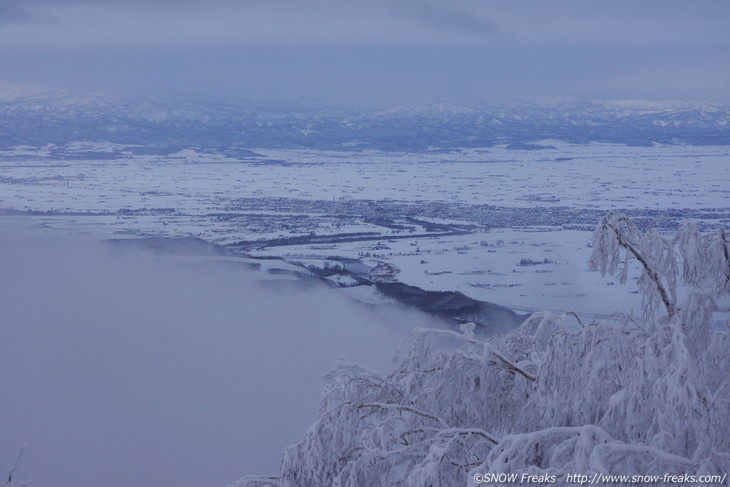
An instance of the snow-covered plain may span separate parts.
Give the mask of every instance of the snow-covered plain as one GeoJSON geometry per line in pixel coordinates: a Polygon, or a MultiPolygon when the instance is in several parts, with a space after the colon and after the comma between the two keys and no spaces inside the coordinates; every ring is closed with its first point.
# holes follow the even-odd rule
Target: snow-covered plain
{"type": "Polygon", "coordinates": [[[128,156],[110,160],[99,160],[98,154],[109,149],[106,144],[77,144],[71,149],[79,154],[90,152],[98,158],[65,161],[45,158],[48,150],[22,147],[0,152],[2,168],[0,206],[21,209],[80,211],[117,211],[121,209],[173,209],[198,214],[230,210],[237,198],[292,198],[308,200],[356,199],[479,204],[527,208],[536,206],[611,209],[644,208],[726,208],[730,206],[730,165],[730,148],[725,146],[668,146],[636,147],[608,144],[575,145],[557,141],[540,141],[555,149],[511,150],[504,147],[415,153],[312,151],[254,149],[263,157],[234,159],[218,154],[187,149],[169,156],[128,156]]]}
{"type": "MultiPolygon", "coordinates": [[[[176,485],[221,485],[243,474],[276,472],[282,448],[297,440],[314,418],[321,374],[340,356],[382,367],[397,341],[414,326],[437,326],[423,315],[383,313],[359,307],[329,291],[283,293],[260,291],[260,277],[232,278],[232,265],[214,273],[169,269],[158,262],[126,263],[39,246],[34,252],[18,251],[16,236],[26,234],[79,241],[142,236],[197,237],[262,257],[277,257],[305,265],[324,266],[335,257],[357,258],[372,267],[384,261],[398,269],[397,280],[431,290],[452,290],[519,310],[575,311],[580,315],[639,314],[637,285],[620,286],[587,270],[592,226],[600,214],[621,208],[663,231],[687,217],[714,228],[730,220],[730,148],[686,146],[631,147],[605,144],[573,145],[557,141],[541,141],[555,149],[511,150],[504,147],[421,153],[348,152],[254,149],[260,156],[235,159],[209,151],[186,149],[172,155],[103,157],[121,148],[91,141],[72,145],[65,151],[78,156],[67,160],[50,157],[48,148],[19,147],[0,153],[0,234],[3,247],[4,319],[2,365],[6,385],[5,416],[14,422],[7,429],[1,458],[12,458],[18,445],[27,440],[34,448],[23,463],[37,478],[37,485],[52,485],[43,475],[87,485],[147,485],[151,477],[176,485]],[[273,431],[255,418],[272,416],[271,404],[283,406],[273,431]],[[166,448],[171,452],[154,467],[134,469],[166,448]],[[98,446],[113,441],[120,458],[107,458],[98,446]],[[51,384],[51,389],[25,391],[27,384],[51,384]],[[37,328],[22,327],[27,316],[36,316],[37,328]],[[89,402],[93,417],[75,407],[89,402]],[[95,325],[104,319],[110,323],[104,334],[95,325]],[[36,424],[32,439],[22,426],[36,424]],[[285,318],[298,310],[296,326],[285,318]],[[129,436],[110,440],[123,429],[129,436]]],[[[342,288],[340,293],[370,303],[381,303],[371,288],[342,288]]],[[[350,278],[332,278],[339,285],[352,285],[350,278]]]]}
{"type": "Polygon", "coordinates": [[[504,147],[415,153],[353,152],[254,149],[258,156],[236,159],[208,150],[185,149],[167,156],[138,156],[115,145],[90,142],[71,144],[62,151],[78,156],[73,160],[50,159],[49,148],[18,147],[0,153],[0,208],[16,210],[11,218],[25,217],[52,234],[97,237],[160,236],[196,236],[220,244],[298,237],[366,233],[377,241],[304,244],[295,242],[246,246],[260,256],[283,256],[290,259],[364,256],[369,262],[388,261],[401,270],[398,280],[430,290],[458,290],[470,296],[523,310],[570,310],[605,315],[617,310],[628,312],[639,307],[635,288],[619,287],[606,296],[607,281],[585,271],[590,233],[585,231],[607,210],[628,210],[645,219],[648,225],[671,227],[686,217],[713,227],[730,217],[730,147],[674,146],[632,147],[615,144],[578,145],[549,140],[538,143],[546,149],[515,150],[504,147]],[[423,227],[430,222],[465,227],[473,233],[436,238],[407,238],[430,233],[423,227]],[[113,150],[122,156],[103,160],[98,157],[113,150]],[[522,258],[545,263],[519,266],[522,258]]]}
{"type": "Polygon", "coordinates": [[[439,291],[458,291],[476,299],[497,303],[521,312],[532,312],[541,310],[572,311],[605,317],[616,311],[631,314],[640,310],[640,299],[634,287],[616,286],[614,280],[604,278],[597,273],[587,272],[587,264],[590,253],[590,232],[549,228],[540,231],[516,229],[495,229],[488,233],[477,233],[440,238],[430,237],[408,240],[384,240],[378,243],[360,242],[338,244],[335,248],[318,249],[316,245],[300,245],[254,251],[253,256],[279,256],[292,261],[298,261],[300,256],[327,255],[335,254],[354,258],[361,257],[363,261],[373,267],[382,261],[394,263],[400,271],[395,277],[399,281],[425,289],[439,291]]]}

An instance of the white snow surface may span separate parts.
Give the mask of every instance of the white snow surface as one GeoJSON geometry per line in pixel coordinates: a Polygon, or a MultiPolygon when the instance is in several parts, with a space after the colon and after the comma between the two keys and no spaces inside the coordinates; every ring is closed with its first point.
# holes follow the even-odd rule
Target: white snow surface
{"type": "MultiPolygon", "coordinates": [[[[185,150],[170,156],[128,156],[113,160],[63,161],[44,159],[42,149],[31,159],[27,146],[1,152],[0,205],[17,209],[84,211],[115,211],[122,208],[174,208],[197,214],[226,210],[237,197],[281,197],[311,200],[353,199],[456,202],[514,207],[555,206],[609,209],[650,208],[730,208],[730,148],[723,146],[668,146],[636,147],[607,144],[574,145],[556,141],[540,141],[554,145],[557,149],[511,150],[501,147],[430,153],[340,152],[334,151],[253,149],[263,158],[238,160],[221,155],[185,150]]],[[[111,146],[98,143],[80,142],[75,146],[89,146],[98,151],[111,151],[111,146]]]]}
{"type": "MultiPolygon", "coordinates": [[[[116,159],[67,161],[48,158],[48,147],[35,150],[26,146],[0,153],[0,209],[15,209],[50,234],[98,237],[161,236],[193,236],[221,244],[315,234],[320,235],[367,232],[382,236],[388,250],[378,250],[366,242],[270,247],[258,255],[283,256],[290,260],[321,259],[333,255],[354,257],[369,252],[401,269],[400,281],[432,290],[457,290],[475,298],[487,300],[525,311],[566,310],[603,315],[619,310],[628,313],[639,308],[635,286],[612,291],[609,299],[599,297],[610,283],[585,272],[589,234],[557,227],[539,229],[509,228],[438,239],[386,240],[405,232],[355,218],[338,218],[311,208],[297,213],[296,206],[279,207],[276,198],[317,202],[370,201],[383,203],[496,205],[527,210],[533,208],[610,209],[691,210],[730,208],[730,147],[672,146],[634,147],[606,144],[575,145],[549,139],[535,142],[555,149],[509,150],[504,147],[428,153],[353,152],[255,149],[263,157],[240,159],[188,148],[170,156],[136,156],[129,153],[116,159]],[[522,258],[551,261],[540,266],[516,266],[522,258]]],[[[69,145],[68,150],[106,152],[120,148],[103,142],[82,141],[69,145]]],[[[0,219],[0,226],[12,226],[13,216],[0,219]]],[[[453,223],[455,218],[430,218],[422,220],[453,223]]],[[[507,219],[499,225],[512,227],[507,219]]]]}

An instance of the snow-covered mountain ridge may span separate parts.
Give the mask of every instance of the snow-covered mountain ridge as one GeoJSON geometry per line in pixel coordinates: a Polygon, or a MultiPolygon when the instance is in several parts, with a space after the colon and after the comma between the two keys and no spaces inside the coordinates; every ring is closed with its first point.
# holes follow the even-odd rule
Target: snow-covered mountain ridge
{"type": "Polygon", "coordinates": [[[703,103],[640,101],[589,101],[566,99],[513,100],[501,103],[474,103],[464,104],[429,102],[359,108],[343,104],[313,103],[287,104],[260,104],[209,97],[153,99],[147,98],[117,98],[88,94],[49,92],[30,95],[0,95],[0,146],[62,144],[82,140],[104,141],[122,144],[142,144],[168,147],[185,146],[344,149],[373,149],[403,151],[489,146],[501,143],[522,143],[547,139],[559,139],[575,143],[606,142],[634,145],[667,144],[716,145],[730,144],[730,106],[703,103]]]}

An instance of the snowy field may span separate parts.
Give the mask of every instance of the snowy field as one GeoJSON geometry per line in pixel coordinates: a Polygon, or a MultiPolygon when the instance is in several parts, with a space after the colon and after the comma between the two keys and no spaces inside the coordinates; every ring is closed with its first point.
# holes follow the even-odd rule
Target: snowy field
{"type": "MultiPolygon", "coordinates": [[[[109,144],[75,144],[67,152],[76,156],[67,160],[51,159],[47,150],[20,148],[0,153],[0,263],[4,277],[0,301],[6,322],[1,339],[0,367],[5,373],[4,416],[14,420],[4,425],[1,458],[12,458],[23,441],[32,444],[23,467],[42,485],[223,485],[244,474],[276,472],[283,448],[296,442],[315,418],[323,374],[340,356],[385,371],[393,349],[415,327],[445,326],[423,314],[383,304],[371,287],[301,288],[292,274],[349,258],[364,270],[386,262],[398,281],[428,290],[456,291],[524,313],[538,310],[575,311],[588,322],[620,312],[638,317],[641,302],[634,281],[625,286],[587,270],[592,226],[607,210],[626,210],[645,225],[665,230],[690,217],[709,229],[728,224],[730,213],[730,147],[578,146],[547,140],[555,149],[519,151],[504,148],[411,154],[370,152],[355,153],[256,149],[257,156],[239,160],[188,148],[170,156],[102,157],[109,144]],[[91,243],[102,238],[198,237],[248,255],[198,259],[113,255],[91,243]],[[346,297],[380,305],[369,308],[346,297]],[[55,243],[31,245],[40,237],[55,243]],[[156,465],[139,468],[154,457],[156,465]],[[244,271],[255,265],[263,272],[244,271]]],[[[352,277],[332,277],[341,287],[354,284],[352,277]]]]}
{"type": "Polygon", "coordinates": [[[50,149],[17,148],[0,153],[0,209],[10,210],[0,225],[12,227],[18,218],[28,219],[48,233],[66,237],[193,236],[224,245],[245,241],[251,254],[296,259],[335,256],[363,258],[372,265],[385,260],[400,270],[397,280],[431,290],[457,290],[475,298],[509,306],[518,311],[567,310],[606,316],[617,309],[629,314],[640,305],[634,287],[620,286],[605,292],[611,281],[586,272],[591,227],[607,210],[633,211],[632,217],[659,228],[671,228],[685,217],[715,228],[730,216],[730,147],[670,146],[636,147],[602,144],[575,145],[557,141],[541,141],[538,150],[513,150],[502,147],[442,152],[408,153],[310,151],[255,149],[257,156],[236,160],[212,151],[185,149],[169,156],[138,156],[106,143],[76,143],[63,149],[73,160],[49,159],[50,149]],[[344,235],[357,234],[353,242],[272,241],[296,237],[344,235]],[[436,238],[431,223],[469,233],[436,238]],[[103,160],[105,151],[123,156],[103,160]]]}
{"type": "Polygon", "coordinates": [[[442,152],[408,153],[308,151],[254,149],[261,156],[237,160],[218,154],[187,149],[170,156],[130,156],[109,160],[98,160],[99,155],[118,147],[110,144],[79,144],[70,148],[80,156],[91,152],[90,159],[61,160],[44,158],[48,151],[23,148],[0,152],[0,205],[4,208],[67,211],[117,211],[125,209],[173,209],[198,215],[230,210],[238,198],[291,198],[307,200],[360,199],[495,205],[507,207],[564,207],[593,209],[730,208],[730,147],[674,146],[635,147],[604,144],[575,145],[557,141],[540,141],[548,149],[512,150],[501,147],[442,152]]]}
{"type": "Polygon", "coordinates": [[[290,261],[301,261],[303,257],[324,256],[334,253],[355,258],[369,254],[363,261],[373,267],[383,261],[392,263],[401,271],[394,277],[402,282],[428,290],[445,291],[458,291],[476,299],[498,303],[519,312],[531,312],[540,310],[569,311],[605,316],[619,310],[629,314],[640,311],[640,298],[633,287],[615,286],[612,279],[587,271],[587,263],[591,252],[589,232],[548,228],[523,230],[497,229],[490,232],[440,238],[423,238],[411,240],[384,240],[374,245],[370,242],[342,244],[327,248],[314,245],[285,247],[285,254],[281,248],[256,251],[252,255],[267,256],[281,256],[290,261]]]}

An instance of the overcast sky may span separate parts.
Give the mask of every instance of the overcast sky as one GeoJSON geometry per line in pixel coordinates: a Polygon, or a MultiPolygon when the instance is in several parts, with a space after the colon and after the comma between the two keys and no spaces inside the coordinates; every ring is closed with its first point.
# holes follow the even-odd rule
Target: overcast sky
{"type": "Polygon", "coordinates": [[[667,0],[621,1],[555,0],[549,1],[437,0],[0,0],[0,87],[6,89],[89,89],[114,92],[234,95],[250,99],[353,98],[389,100],[415,96],[459,100],[508,96],[559,96],[605,98],[683,99],[730,102],[730,3],[726,0],[667,0]]]}

